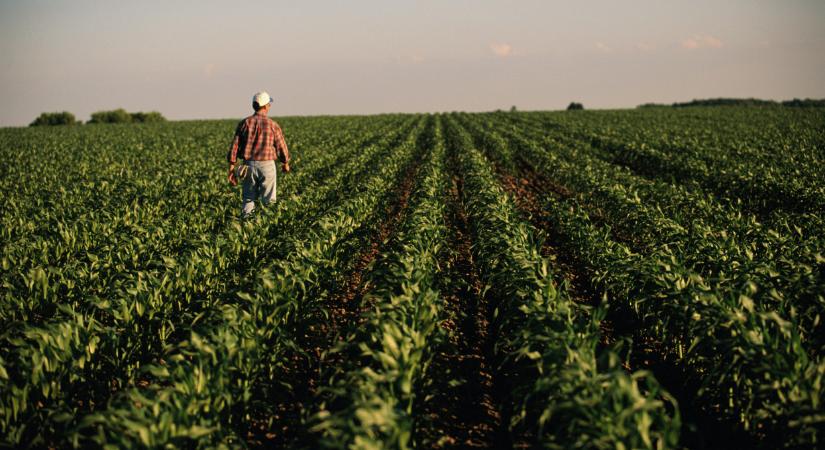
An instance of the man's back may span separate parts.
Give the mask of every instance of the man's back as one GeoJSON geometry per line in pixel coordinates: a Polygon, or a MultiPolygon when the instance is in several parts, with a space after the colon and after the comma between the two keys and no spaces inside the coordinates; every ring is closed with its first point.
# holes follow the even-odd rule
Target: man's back
{"type": "Polygon", "coordinates": [[[278,159],[284,162],[289,161],[289,154],[282,130],[279,125],[264,114],[256,113],[239,122],[236,128],[235,136],[229,151],[228,161],[233,164],[238,159],[261,161],[266,161],[278,159]]]}

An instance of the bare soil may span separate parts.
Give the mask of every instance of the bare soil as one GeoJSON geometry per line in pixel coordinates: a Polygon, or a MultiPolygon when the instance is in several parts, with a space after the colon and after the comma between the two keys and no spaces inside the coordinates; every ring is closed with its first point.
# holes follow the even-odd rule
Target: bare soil
{"type": "Polygon", "coordinates": [[[492,344],[490,338],[489,322],[490,308],[482,294],[483,286],[476,272],[471,251],[471,240],[466,217],[461,201],[462,180],[454,176],[447,199],[448,209],[446,219],[450,227],[449,248],[445,255],[444,270],[439,288],[444,300],[448,319],[445,325],[451,332],[449,344],[435,356],[431,370],[433,382],[429,390],[434,394],[421,405],[421,415],[426,418],[417,431],[418,445],[423,448],[506,448],[511,447],[498,405],[502,394],[496,390],[495,370],[491,363],[492,344]]]}
{"type": "Polygon", "coordinates": [[[545,238],[542,246],[542,255],[548,258],[552,263],[552,269],[557,278],[564,280],[568,293],[572,299],[581,303],[594,305],[599,303],[600,299],[598,293],[592,289],[587,271],[580,267],[574,257],[561,246],[556,244],[559,240],[550,222],[549,224],[543,209],[544,200],[549,194],[558,199],[564,199],[572,197],[575,193],[563,185],[555,182],[534,171],[531,167],[522,162],[519,166],[520,174],[516,175],[510,174],[496,166],[496,171],[503,186],[515,201],[517,207],[524,217],[528,219],[533,226],[545,234],[545,238]]]}

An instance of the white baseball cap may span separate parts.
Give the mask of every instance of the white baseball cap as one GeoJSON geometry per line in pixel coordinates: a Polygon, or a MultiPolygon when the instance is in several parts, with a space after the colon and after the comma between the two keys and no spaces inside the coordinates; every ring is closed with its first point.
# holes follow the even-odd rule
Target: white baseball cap
{"type": "Polygon", "coordinates": [[[263,91],[256,93],[253,97],[253,103],[257,103],[261,107],[266,105],[272,102],[272,100],[269,94],[265,91],[263,91]]]}

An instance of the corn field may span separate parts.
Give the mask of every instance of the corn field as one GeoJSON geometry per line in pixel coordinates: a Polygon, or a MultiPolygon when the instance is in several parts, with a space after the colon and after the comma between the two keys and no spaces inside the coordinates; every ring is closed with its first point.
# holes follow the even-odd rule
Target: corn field
{"type": "Polygon", "coordinates": [[[2,207],[0,305],[0,446],[45,448],[244,447],[381,449],[386,448],[822,448],[825,436],[825,110],[766,106],[608,111],[469,113],[280,118],[293,157],[291,173],[278,176],[278,201],[240,221],[240,192],[227,183],[225,158],[235,121],[202,121],[131,125],[0,129],[2,207]]]}

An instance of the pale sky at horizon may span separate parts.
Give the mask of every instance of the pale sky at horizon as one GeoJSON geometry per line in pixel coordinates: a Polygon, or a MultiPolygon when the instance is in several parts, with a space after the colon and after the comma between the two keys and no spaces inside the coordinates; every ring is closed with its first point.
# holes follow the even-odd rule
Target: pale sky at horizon
{"type": "Polygon", "coordinates": [[[523,110],[558,110],[575,100],[590,108],[627,108],[648,102],[670,102],[713,97],[753,97],[770,99],[825,98],[825,0],[732,0],[718,1],[607,0],[557,1],[540,0],[312,1],[87,1],[0,0],[0,99],[0,126],[28,125],[40,112],[69,110],[85,122],[91,112],[122,107],[130,111],[158,110],[170,119],[239,118],[249,113],[252,93],[264,88],[276,99],[271,115],[360,114],[391,112],[479,111],[516,106],[523,110]]]}

